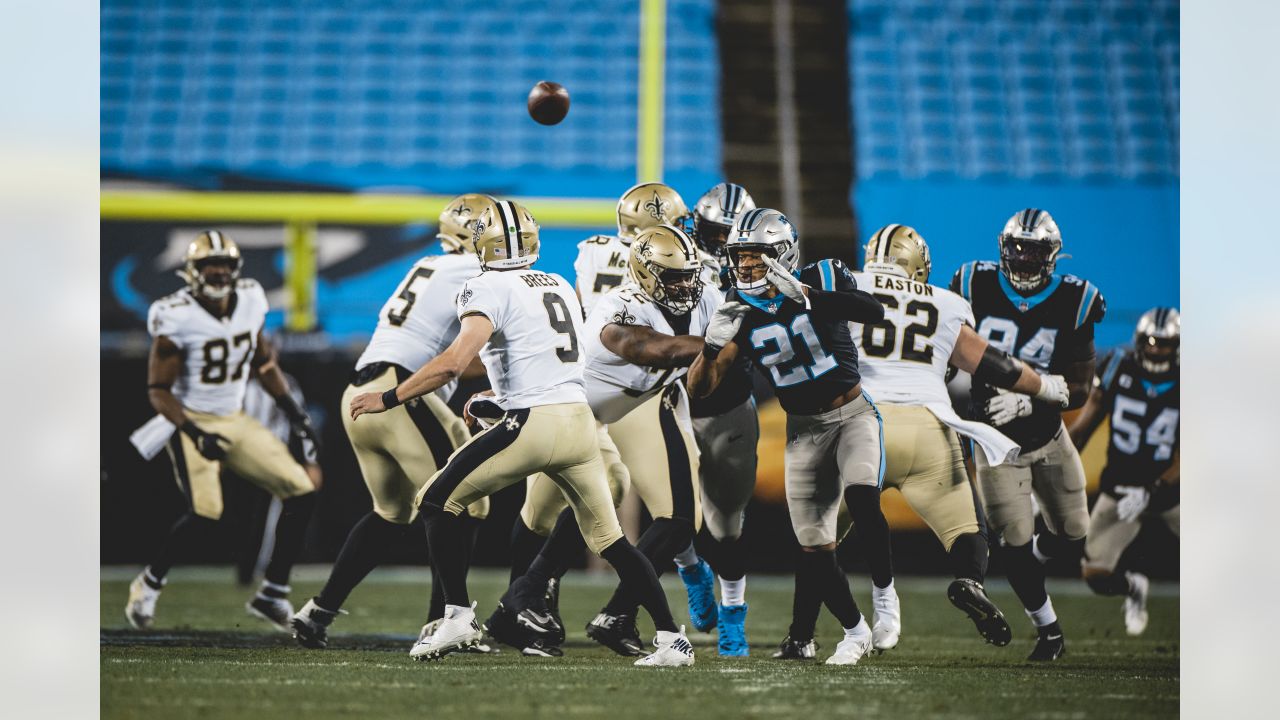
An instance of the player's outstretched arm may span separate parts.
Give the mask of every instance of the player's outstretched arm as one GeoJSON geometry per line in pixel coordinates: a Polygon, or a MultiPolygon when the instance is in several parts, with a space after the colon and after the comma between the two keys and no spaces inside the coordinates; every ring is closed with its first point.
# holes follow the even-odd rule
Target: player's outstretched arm
{"type": "Polygon", "coordinates": [[[1094,387],[1080,412],[1069,426],[1068,431],[1074,446],[1081,451],[1106,415],[1104,391],[1099,387],[1094,387]]]}
{"type": "Polygon", "coordinates": [[[1025,364],[1018,361],[1007,353],[992,346],[968,325],[962,325],[949,364],[969,373],[981,382],[991,386],[1008,390],[1061,406],[1067,402],[1067,389],[1064,379],[1060,376],[1041,375],[1025,364]]]}
{"type": "Polygon", "coordinates": [[[258,335],[257,344],[251,365],[262,386],[273,398],[277,406],[289,420],[293,432],[318,447],[319,437],[304,409],[300,407],[290,392],[286,378],[278,363],[278,355],[274,346],[260,329],[258,335]]]}
{"type": "Polygon", "coordinates": [[[672,368],[688,367],[703,349],[704,341],[702,337],[687,335],[674,336],[659,332],[647,326],[610,323],[601,330],[600,339],[605,347],[628,362],[638,365],[665,369],[672,368]]]}
{"type": "Polygon", "coordinates": [[[709,343],[693,362],[685,379],[687,389],[692,397],[701,398],[710,395],[719,385],[728,369],[737,357],[739,349],[735,341],[731,341],[717,351],[709,343]]]}
{"type": "Polygon", "coordinates": [[[460,377],[494,332],[494,325],[485,315],[474,313],[462,318],[460,332],[452,344],[402,383],[384,393],[364,393],[353,398],[349,410],[353,420],[366,413],[379,413],[403,403],[431,392],[460,377]]]}

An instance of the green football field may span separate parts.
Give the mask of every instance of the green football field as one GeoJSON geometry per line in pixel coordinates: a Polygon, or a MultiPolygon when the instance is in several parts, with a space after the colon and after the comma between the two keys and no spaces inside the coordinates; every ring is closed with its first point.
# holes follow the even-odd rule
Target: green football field
{"type": "MultiPolygon", "coordinates": [[[[774,576],[748,577],[750,658],[720,659],[713,636],[688,631],[698,653],[694,668],[640,669],[587,639],[582,629],[613,589],[608,575],[571,573],[562,592],[562,614],[570,630],[564,658],[526,658],[506,648],[496,655],[454,655],[431,665],[412,661],[406,653],[426,615],[430,574],[419,569],[379,569],[356,590],[332,630],[329,650],[307,651],[242,610],[250,591],[234,586],[231,568],[175,569],[158,606],[155,627],[143,633],[129,629],[122,612],[133,569],[103,568],[101,584],[101,708],[106,718],[340,717],[359,718],[591,717],[808,718],[847,716],[870,718],[1023,718],[1176,717],[1179,699],[1179,609],[1176,587],[1153,584],[1150,627],[1141,639],[1124,634],[1119,599],[1092,597],[1081,582],[1054,582],[1050,588],[1068,640],[1068,656],[1050,665],[1025,663],[1034,633],[1004,580],[994,578],[987,589],[1015,627],[1015,641],[1006,649],[984,645],[966,618],[946,602],[944,578],[898,578],[905,627],[899,648],[847,668],[769,659],[789,623],[791,579],[774,576]]],[[[476,569],[469,585],[482,620],[505,588],[505,573],[476,569]]],[[[293,584],[295,605],[318,590],[328,568],[299,568],[293,584]]],[[[826,611],[819,627],[820,660],[831,654],[841,631],[826,611]]],[[[688,622],[683,587],[672,575],[663,579],[678,622],[688,622]]],[[[862,609],[870,613],[869,581],[854,576],[853,587],[862,609]]],[[[652,627],[643,619],[641,633],[650,638],[652,627]]]]}

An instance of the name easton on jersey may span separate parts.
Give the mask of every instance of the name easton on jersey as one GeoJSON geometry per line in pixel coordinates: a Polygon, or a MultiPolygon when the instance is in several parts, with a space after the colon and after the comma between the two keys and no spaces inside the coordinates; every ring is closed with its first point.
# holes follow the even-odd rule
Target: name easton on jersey
{"type": "Polygon", "coordinates": [[[850,325],[859,354],[859,367],[864,388],[877,402],[919,405],[929,403],[951,404],[944,380],[949,361],[962,327],[974,323],[972,311],[968,303],[957,294],[939,287],[887,274],[861,272],[852,274],[858,286],[871,293],[885,307],[885,317],[877,323],[850,325]]]}
{"type": "Polygon", "coordinates": [[[571,285],[560,275],[533,270],[487,271],[467,281],[458,296],[456,312],[459,320],[477,314],[485,316],[493,325],[494,331],[480,353],[498,405],[507,410],[562,403],[586,402],[583,377],[584,355],[582,350],[583,324],[581,307],[571,285]]]}
{"type": "MultiPolygon", "coordinates": [[[[978,261],[962,265],[952,278],[950,289],[970,302],[977,323],[976,330],[991,344],[1046,374],[1063,374],[1073,363],[1092,359],[1094,327],[1105,316],[1105,299],[1092,283],[1072,275],[1053,275],[1045,288],[1027,298],[1016,292],[994,262],[978,261]]],[[[1001,431],[1020,445],[1024,454],[1043,446],[1057,434],[1061,425],[1060,410],[1044,402],[1034,402],[1031,415],[1018,418],[1001,427],[1001,431]]],[[[971,413],[975,419],[985,419],[984,405],[996,392],[994,388],[975,381],[971,387],[971,413]]]]}
{"type": "Polygon", "coordinates": [[[585,377],[588,400],[597,419],[606,424],[616,422],[654,395],[684,376],[689,368],[658,368],[639,366],[616,355],[601,342],[600,335],[606,326],[613,324],[650,327],[657,332],[669,335],[703,335],[710,320],[721,301],[718,293],[704,292],[695,308],[682,317],[666,313],[637,287],[630,285],[610,291],[600,299],[586,321],[584,343],[587,359],[585,377]]]}
{"type": "Polygon", "coordinates": [[[251,373],[250,362],[255,352],[259,333],[263,326],[269,307],[264,290],[256,280],[239,279],[230,300],[230,313],[224,318],[215,317],[185,288],[151,303],[148,314],[148,328],[152,337],[166,336],[184,353],[183,369],[171,390],[186,409],[218,415],[229,415],[242,410],[246,384],[251,373]]]}

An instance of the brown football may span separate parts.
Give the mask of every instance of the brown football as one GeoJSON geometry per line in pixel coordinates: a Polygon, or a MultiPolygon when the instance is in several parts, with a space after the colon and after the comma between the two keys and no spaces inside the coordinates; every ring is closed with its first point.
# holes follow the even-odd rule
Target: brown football
{"type": "Polygon", "coordinates": [[[529,93],[527,104],[529,114],[537,122],[544,125],[555,125],[562,121],[567,115],[570,105],[570,99],[568,91],[561,85],[555,82],[541,81],[536,84],[529,93]]]}

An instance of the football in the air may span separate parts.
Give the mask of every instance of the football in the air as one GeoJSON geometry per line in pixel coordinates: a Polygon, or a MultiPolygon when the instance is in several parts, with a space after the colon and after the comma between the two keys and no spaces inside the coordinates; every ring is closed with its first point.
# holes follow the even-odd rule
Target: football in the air
{"type": "Polygon", "coordinates": [[[570,105],[570,99],[568,91],[560,84],[548,81],[541,81],[536,84],[529,93],[527,104],[529,114],[537,122],[544,125],[555,125],[562,121],[567,115],[570,105]]]}

